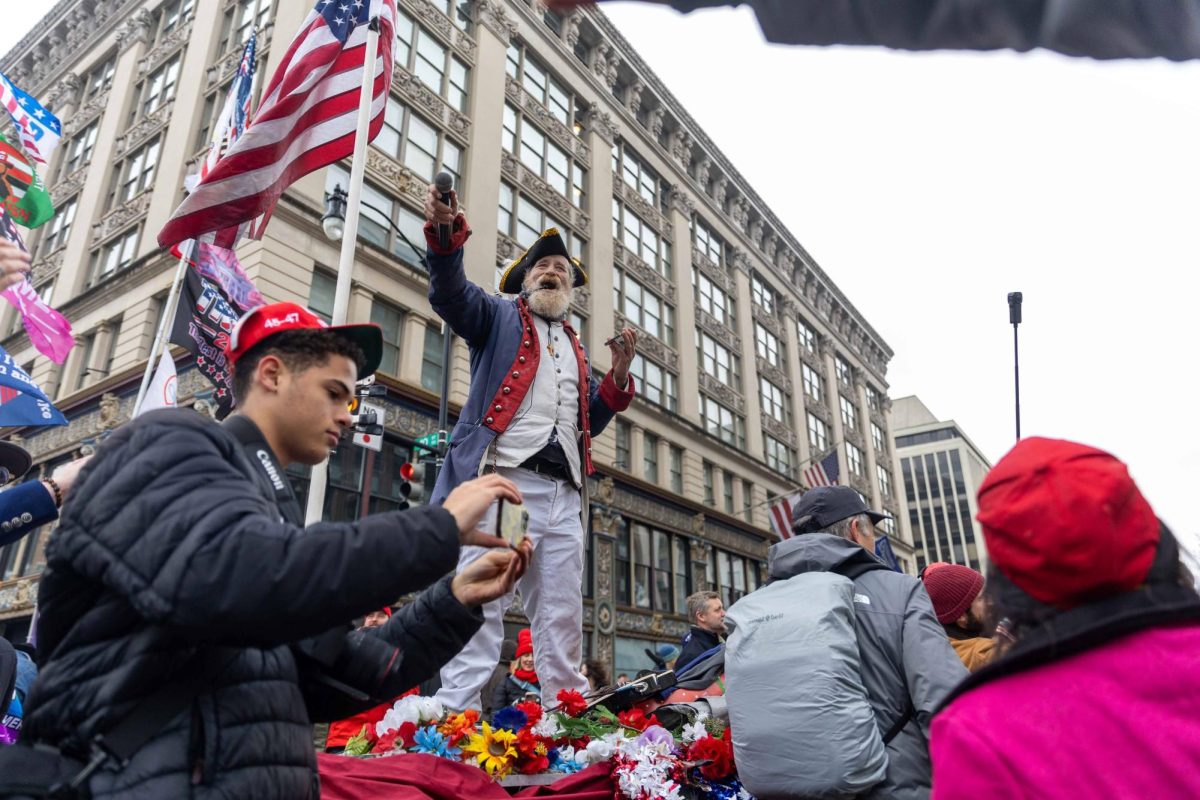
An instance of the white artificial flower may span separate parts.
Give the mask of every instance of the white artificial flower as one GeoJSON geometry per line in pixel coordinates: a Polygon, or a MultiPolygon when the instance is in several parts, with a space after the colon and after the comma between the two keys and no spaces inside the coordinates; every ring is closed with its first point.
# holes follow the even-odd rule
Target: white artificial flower
{"type": "Polygon", "coordinates": [[[444,714],[444,709],[441,702],[434,697],[417,697],[415,704],[418,710],[420,720],[426,722],[440,720],[444,714]]]}
{"type": "Polygon", "coordinates": [[[685,724],[682,730],[682,738],[684,742],[689,744],[701,739],[708,737],[708,732],[704,725],[703,720],[698,718],[696,722],[685,724]]]}
{"type": "Polygon", "coordinates": [[[756,800],[744,787],[739,789],[738,796],[738,800],[756,800]]]}
{"type": "Polygon", "coordinates": [[[602,739],[600,740],[593,740],[586,746],[587,761],[592,764],[599,763],[607,760],[612,757],[614,750],[613,744],[602,739]]]}
{"type": "Polygon", "coordinates": [[[560,738],[564,733],[559,723],[558,714],[546,714],[530,729],[534,735],[554,739],[560,738]]]}

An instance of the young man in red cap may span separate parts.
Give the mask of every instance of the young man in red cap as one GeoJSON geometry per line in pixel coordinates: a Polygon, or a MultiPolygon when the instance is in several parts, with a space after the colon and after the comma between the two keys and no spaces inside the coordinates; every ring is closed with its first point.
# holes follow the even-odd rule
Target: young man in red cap
{"type": "MultiPolygon", "coordinates": [[[[436,503],[461,482],[492,471],[513,481],[523,494],[530,521],[528,536],[536,543],[530,567],[518,585],[537,645],[536,662],[546,704],[554,704],[560,689],[587,691],[589,684],[578,668],[582,658],[582,576],[587,514],[586,483],[591,471],[591,442],[632,400],[634,388],[629,369],[636,352],[636,333],[627,328],[610,341],[612,369],[601,381],[595,378],[583,347],[568,321],[573,288],[587,284],[587,276],[556,229],[547,230],[503,273],[498,290],[509,298],[491,294],[465,278],[462,249],[471,231],[452,192],[450,207],[440,202],[435,187],[430,186],[426,206],[430,299],[433,308],[469,346],[472,378],[466,402],[452,434],[452,444],[431,499],[436,503]],[[448,248],[441,247],[437,227],[443,223],[452,229],[448,248]]],[[[512,598],[506,597],[485,606],[486,623],[465,650],[442,670],[438,699],[449,709],[481,708],[480,692],[497,662],[503,637],[503,614],[512,598]]],[[[465,548],[458,564],[462,570],[485,551],[465,548]]],[[[495,514],[488,514],[487,525],[494,526],[495,514]]]]}
{"type": "Polygon", "coordinates": [[[951,644],[966,667],[972,672],[984,666],[991,660],[994,642],[990,637],[984,636],[986,603],[983,598],[984,576],[977,571],[961,565],[934,561],[923,570],[921,578],[930,597],[938,620],[946,631],[951,644]]]}
{"type": "Polygon", "coordinates": [[[157,410],[138,417],[109,436],[82,473],[49,545],[40,590],[39,642],[45,659],[30,698],[26,735],[99,767],[85,782],[92,798],[232,798],[293,800],[318,796],[311,723],[348,716],[394,697],[433,673],[465,644],[483,622],[478,606],[509,591],[526,557],[474,533],[476,522],[497,497],[519,502],[517,489],[497,475],[463,485],[440,506],[374,515],[352,523],[325,523],[306,528],[284,471],[290,463],[313,465],[325,458],[351,423],[348,407],[358,381],[376,369],[383,343],[377,326],[330,327],[299,305],[280,303],[251,310],[232,330],[226,353],[233,365],[237,413],[220,425],[186,409],[157,410]],[[94,745],[131,716],[153,708],[179,709],[122,765],[94,745]],[[433,584],[382,627],[353,632],[348,621],[433,584]],[[497,545],[471,569],[447,579],[465,542],[497,545]],[[172,690],[191,684],[191,694],[172,690]]]}
{"type": "Polygon", "coordinates": [[[1196,668],[1200,645],[1200,600],[1182,568],[1178,544],[1135,485],[1124,464],[1104,451],[1067,441],[1031,437],[1020,442],[988,474],[979,490],[979,517],[991,564],[987,590],[994,613],[1009,620],[1017,641],[990,665],[969,677],[948,699],[933,721],[934,800],[966,798],[1200,798],[1200,673],[1196,668]]]}

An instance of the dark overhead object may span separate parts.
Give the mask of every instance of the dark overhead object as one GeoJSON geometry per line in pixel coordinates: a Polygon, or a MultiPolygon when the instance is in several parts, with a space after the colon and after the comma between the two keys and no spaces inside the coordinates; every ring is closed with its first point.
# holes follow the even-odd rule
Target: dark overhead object
{"type": "MultiPolygon", "coordinates": [[[[1163,57],[1177,62],[1200,58],[1200,0],[745,0],[650,0],[685,13],[704,8],[746,5],[754,10],[766,39],[773,43],[813,45],[875,45],[904,50],[1032,50],[1039,47],[1067,55],[1103,59],[1163,57]]],[[[560,10],[591,4],[585,0],[547,0],[551,7],[560,10]]]]}

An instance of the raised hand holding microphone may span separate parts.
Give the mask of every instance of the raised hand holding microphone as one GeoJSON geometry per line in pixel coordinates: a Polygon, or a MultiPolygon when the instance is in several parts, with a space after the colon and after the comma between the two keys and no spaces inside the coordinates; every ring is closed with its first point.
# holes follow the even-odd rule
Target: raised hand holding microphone
{"type": "MultiPolygon", "coordinates": [[[[452,195],[454,184],[453,177],[448,172],[442,171],[435,176],[434,184],[436,188],[439,202],[447,206],[452,206],[452,195]]],[[[444,250],[450,249],[453,220],[449,224],[439,221],[438,230],[439,245],[444,250]]]]}

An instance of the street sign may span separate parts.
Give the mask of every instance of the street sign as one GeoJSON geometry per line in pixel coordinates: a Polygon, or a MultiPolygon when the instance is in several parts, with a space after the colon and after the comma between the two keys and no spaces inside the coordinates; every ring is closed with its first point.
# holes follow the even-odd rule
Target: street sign
{"type": "MultiPolygon", "coordinates": [[[[381,434],[354,433],[353,438],[354,444],[379,452],[381,452],[384,436],[381,434]]],[[[374,417],[381,425],[384,418],[384,408],[366,403],[361,403],[359,410],[359,415],[361,416],[374,411],[374,417]]]]}
{"type": "Polygon", "coordinates": [[[436,452],[439,444],[439,434],[435,432],[433,433],[419,437],[414,442],[415,446],[420,447],[431,452],[436,452]]]}

